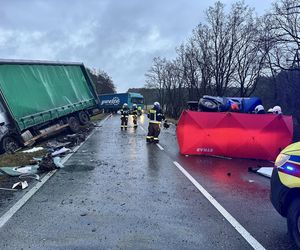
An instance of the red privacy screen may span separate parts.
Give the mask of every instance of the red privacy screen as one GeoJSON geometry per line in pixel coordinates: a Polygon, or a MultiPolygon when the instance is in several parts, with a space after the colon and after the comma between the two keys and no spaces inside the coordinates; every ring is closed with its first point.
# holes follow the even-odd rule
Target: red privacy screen
{"type": "Polygon", "coordinates": [[[291,116],[268,114],[250,114],[232,113],[210,112],[205,112],[183,111],[179,120],[177,127],[177,138],[181,154],[200,155],[214,155],[230,157],[269,160],[274,161],[281,150],[292,142],[293,134],[293,122],[291,116]]]}

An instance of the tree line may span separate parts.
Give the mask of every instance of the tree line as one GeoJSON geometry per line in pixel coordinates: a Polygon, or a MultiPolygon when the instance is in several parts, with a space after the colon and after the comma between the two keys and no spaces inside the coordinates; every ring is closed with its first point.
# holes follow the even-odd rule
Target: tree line
{"type": "Polygon", "coordinates": [[[217,2],[205,11],[205,21],[200,23],[193,31],[191,36],[182,44],[176,48],[176,58],[165,58],[157,57],[153,59],[152,66],[146,74],[146,83],[145,88],[154,90],[157,98],[169,116],[178,117],[185,106],[187,100],[197,100],[204,95],[231,96],[247,97],[255,95],[261,97],[266,106],[281,105],[285,114],[294,114],[296,126],[300,124],[300,111],[297,107],[300,88],[300,0],[280,0],[273,3],[269,11],[261,16],[257,16],[254,10],[241,1],[233,3],[227,11],[223,3],[217,2]]]}
{"type": "Polygon", "coordinates": [[[114,93],[116,92],[116,88],[111,77],[104,71],[102,70],[90,69],[88,68],[87,70],[90,77],[96,89],[97,94],[101,94],[114,93]]]}

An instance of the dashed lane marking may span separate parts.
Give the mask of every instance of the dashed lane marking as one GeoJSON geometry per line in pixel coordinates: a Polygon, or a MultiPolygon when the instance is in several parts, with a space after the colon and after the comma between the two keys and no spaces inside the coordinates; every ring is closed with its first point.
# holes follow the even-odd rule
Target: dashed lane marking
{"type": "Polygon", "coordinates": [[[165,149],[158,143],[156,144],[159,149],[163,151],[165,149]]]}
{"type": "Polygon", "coordinates": [[[223,207],[222,206],[218,201],[214,199],[210,193],[191,176],[178,162],[174,161],[173,160],[174,165],[189,179],[192,183],[205,197],[222,215],[236,230],[254,249],[265,250],[265,249],[248,231],[223,207]]]}
{"type": "MultiPolygon", "coordinates": [[[[53,170],[48,173],[42,178],[40,182],[39,182],[32,188],[5,213],[0,217],[0,228],[2,228],[15,213],[33,196],[50,178],[57,172],[57,170],[53,170]]],[[[63,165],[83,144],[95,133],[96,129],[94,129],[90,135],[86,138],[86,140],[79,145],[73,149],[73,152],[62,159],[61,162],[63,165]]],[[[112,116],[110,115],[100,122],[103,123],[112,116]]]]}

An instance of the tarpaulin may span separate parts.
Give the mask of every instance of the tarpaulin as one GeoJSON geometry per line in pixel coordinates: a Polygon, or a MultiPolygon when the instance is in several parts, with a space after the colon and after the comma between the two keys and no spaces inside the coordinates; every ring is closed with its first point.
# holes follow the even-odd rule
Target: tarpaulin
{"type": "Polygon", "coordinates": [[[86,76],[85,68],[81,65],[74,65],[28,64],[16,63],[5,64],[1,62],[0,69],[0,91],[3,98],[10,110],[12,116],[16,121],[21,131],[22,130],[41,123],[47,121],[60,117],[78,110],[81,110],[96,105],[95,95],[89,85],[91,84],[86,76]]]}
{"type": "Polygon", "coordinates": [[[293,132],[293,122],[291,116],[268,114],[251,114],[233,113],[211,112],[205,112],[183,111],[179,120],[176,133],[180,151],[181,154],[196,155],[212,155],[241,158],[246,158],[268,160],[274,161],[280,151],[292,142],[293,132]]]}

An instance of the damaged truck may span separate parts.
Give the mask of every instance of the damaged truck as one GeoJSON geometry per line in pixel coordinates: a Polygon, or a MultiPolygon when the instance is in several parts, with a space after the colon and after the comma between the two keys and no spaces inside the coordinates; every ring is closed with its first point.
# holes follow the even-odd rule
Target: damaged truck
{"type": "Polygon", "coordinates": [[[79,131],[80,125],[84,125],[88,123],[93,112],[97,109],[98,99],[94,86],[83,63],[73,63],[38,61],[0,60],[0,149],[2,153],[8,151],[14,151],[20,147],[30,145],[40,138],[54,132],[68,127],[74,133],[79,131]]]}

